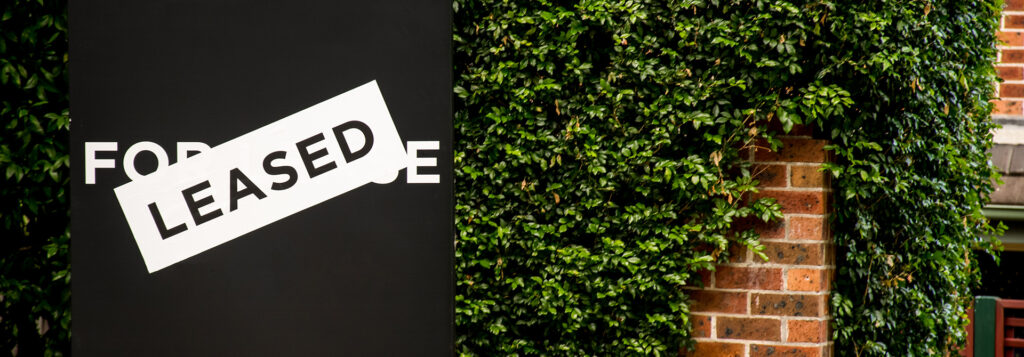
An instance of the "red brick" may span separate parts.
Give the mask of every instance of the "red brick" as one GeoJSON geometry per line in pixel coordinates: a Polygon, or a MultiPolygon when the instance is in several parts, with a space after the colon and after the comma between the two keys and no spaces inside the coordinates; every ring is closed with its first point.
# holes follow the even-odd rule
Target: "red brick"
{"type": "Polygon", "coordinates": [[[712,270],[706,269],[697,271],[688,279],[688,283],[690,286],[701,287],[712,287],[712,277],[714,273],[712,270]]]}
{"type": "Polygon", "coordinates": [[[1004,80],[1024,80],[1024,67],[1001,66],[997,66],[998,76],[1004,80]]]}
{"type": "Polygon", "coordinates": [[[753,229],[762,239],[773,239],[784,238],[786,226],[784,220],[765,222],[756,217],[743,217],[735,220],[733,226],[733,230],[737,232],[753,229]]]}
{"type": "Polygon", "coordinates": [[[716,325],[716,336],[720,339],[737,339],[767,341],[780,341],[781,333],[781,323],[780,319],[768,318],[728,317],[718,317],[716,325]]]}
{"type": "Polygon", "coordinates": [[[769,133],[770,132],[784,135],[789,136],[811,136],[815,133],[813,127],[807,125],[795,124],[792,126],[789,132],[785,132],[785,131],[780,120],[772,120],[769,124],[767,129],[769,133]]]}
{"type": "Polygon", "coordinates": [[[749,356],[754,357],[822,357],[822,347],[804,347],[777,345],[751,345],[749,356]]]}
{"type": "Polygon", "coordinates": [[[692,333],[692,337],[701,338],[699,337],[711,338],[711,316],[696,314],[691,314],[690,318],[693,328],[692,333]]]}
{"type": "Polygon", "coordinates": [[[786,165],[755,165],[752,169],[752,173],[754,174],[754,178],[759,181],[759,187],[787,187],[786,178],[786,173],[787,169],[786,165]]]}
{"type": "Polygon", "coordinates": [[[1007,46],[1024,46],[1024,34],[1020,31],[998,31],[997,34],[997,38],[1007,46]]]}
{"type": "Polygon", "coordinates": [[[751,199],[757,199],[765,197],[775,198],[782,207],[784,213],[822,214],[826,213],[827,204],[825,192],[819,191],[785,191],[779,190],[765,189],[760,192],[752,195],[751,199]]]}
{"type": "Polygon", "coordinates": [[[1001,63],[1024,63],[1024,50],[1016,49],[1005,49],[1001,51],[1001,63]]]}
{"type": "Polygon", "coordinates": [[[1003,17],[1003,23],[1005,28],[1024,28],[1024,16],[1020,15],[1007,15],[1003,17]]]}
{"type": "Polygon", "coordinates": [[[746,261],[747,251],[746,247],[740,244],[730,244],[725,252],[721,251],[717,246],[709,244],[701,244],[693,248],[696,252],[711,256],[717,259],[719,256],[728,258],[728,262],[735,263],[741,263],[746,261]]]}
{"type": "Polygon", "coordinates": [[[694,351],[682,351],[681,356],[706,357],[712,356],[719,357],[740,357],[744,356],[745,350],[744,344],[704,341],[697,341],[694,351]]]}
{"type": "Polygon", "coordinates": [[[691,311],[700,312],[711,312],[732,313],[747,314],[747,292],[730,292],[701,290],[691,291],[691,311]]]}
{"type": "Polygon", "coordinates": [[[788,320],[788,331],[787,342],[805,342],[816,343],[825,342],[827,337],[828,325],[828,321],[808,320],[788,320]]]}
{"type": "Polygon", "coordinates": [[[728,261],[732,263],[742,263],[747,261],[747,249],[744,245],[733,244],[729,246],[728,253],[729,251],[728,261]]]}
{"type": "Polygon", "coordinates": [[[782,146],[775,152],[770,151],[764,144],[759,144],[755,151],[755,161],[774,161],[797,162],[825,162],[827,158],[827,152],[823,149],[827,141],[821,140],[797,138],[781,138],[782,146]]]}
{"type": "Polygon", "coordinates": [[[825,271],[822,269],[791,269],[786,273],[787,290],[798,291],[812,291],[817,292],[826,290],[828,285],[827,284],[825,271]]]}
{"type": "Polygon", "coordinates": [[[1002,98],[1019,98],[1024,97],[1024,84],[1003,83],[999,85],[1000,91],[999,96],[1002,98]]]}
{"type": "Polygon", "coordinates": [[[829,187],[829,182],[830,175],[822,171],[820,165],[816,165],[812,166],[791,166],[791,179],[790,181],[793,187],[816,188],[825,188],[829,187]]]}
{"type": "Polygon", "coordinates": [[[818,317],[823,316],[825,312],[823,295],[795,294],[753,294],[751,297],[751,304],[750,308],[751,314],[758,315],[781,316],[814,317],[818,317]]]}
{"type": "Polygon", "coordinates": [[[1024,0],[1005,0],[1004,2],[1005,6],[1004,10],[1024,10],[1024,0]]]}
{"type": "Polygon", "coordinates": [[[766,268],[736,267],[720,266],[715,274],[716,280],[716,287],[721,288],[755,289],[768,290],[780,290],[782,287],[782,272],[780,268],[766,268]]]}
{"type": "Polygon", "coordinates": [[[826,218],[822,217],[788,217],[787,224],[789,231],[789,239],[802,240],[827,240],[827,235],[826,218]]]}
{"type": "Polygon", "coordinates": [[[801,265],[822,265],[824,262],[824,244],[820,243],[794,243],[764,242],[765,250],[763,251],[768,257],[770,263],[780,264],[801,265]]]}
{"type": "Polygon", "coordinates": [[[993,100],[994,108],[992,114],[1011,115],[1022,115],[1022,108],[1021,101],[1009,100],[993,100]]]}
{"type": "Polygon", "coordinates": [[[814,134],[814,130],[812,126],[798,124],[794,124],[791,129],[786,135],[793,136],[805,136],[809,137],[814,134]]]}

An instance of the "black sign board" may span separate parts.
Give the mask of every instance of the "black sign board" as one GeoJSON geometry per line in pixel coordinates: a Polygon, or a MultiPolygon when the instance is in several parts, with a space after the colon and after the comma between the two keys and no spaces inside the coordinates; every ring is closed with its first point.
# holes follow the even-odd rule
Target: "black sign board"
{"type": "Polygon", "coordinates": [[[453,242],[450,1],[216,0],[83,0],[70,2],[71,41],[72,179],[73,353],[77,356],[172,356],[453,355],[453,242]]]}

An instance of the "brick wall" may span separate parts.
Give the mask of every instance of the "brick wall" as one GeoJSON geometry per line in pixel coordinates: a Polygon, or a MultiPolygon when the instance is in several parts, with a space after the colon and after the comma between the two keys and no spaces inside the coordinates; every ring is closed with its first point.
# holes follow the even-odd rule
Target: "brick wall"
{"type": "Polygon", "coordinates": [[[1024,0],[1006,0],[998,38],[1005,43],[1000,49],[997,67],[998,74],[1005,81],[998,85],[997,94],[1001,99],[996,100],[993,115],[998,116],[1008,116],[1019,117],[1024,115],[1024,70],[1024,0]]]}
{"type": "Polygon", "coordinates": [[[777,152],[752,149],[751,158],[756,164],[754,169],[761,183],[761,192],[755,197],[775,197],[783,207],[785,220],[771,224],[758,224],[753,221],[740,222],[741,226],[753,227],[760,233],[769,261],[765,262],[751,252],[741,249],[734,251],[729,263],[718,266],[715,271],[706,274],[703,289],[691,289],[693,323],[697,346],[690,356],[831,356],[828,326],[828,293],[834,257],[826,216],[830,192],[828,179],[818,170],[826,158],[825,141],[812,139],[807,128],[799,127],[783,138],[784,147],[777,152]]]}
{"type": "Polygon", "coordinates": [[[993,118],[1004,127],[995,131],[994,136],[995,145],[992,150],[992,161],[1003,175],[1002,179],[1003,183],[991,195],[992,204],[1013,205],[1024,205],[1024,108],[1024,34],[1024,0],[1008,0],[1000,24],[999,38],[1004,43],[1000,48],[1000,56],[996,68],[1003,82],[998,85],[997,94],[1002,97],[994,101],[993,118]]]}
{"type": "MultiPolygon", "coordinates": [[[[834,251],[828,229],[827,214],[830,189],[828,180],[818,170],[827,157],[822,140],[814,140],[808,127],[799,127],[783,139],[784,147],[777,152],[753,149],[750,158],[757,163],[755,169],[761,182],[761,192],[756,197],[775,197],[784,208],[785,220],[769,225],[745,222],[760,233],[770,260],[765,262],[746,251],[735,251],[731,261],[706,274],[703,289],[690,289],[696,349],[689,356],[830,356],[832,351],[828,326],[828,292],[834,264],[834,251]]],[[[996,141],[1024,147],[1024,0],[1006,0],[998,36],[1002,43],[996,67],[1002,82],[997,85],[993,117],[1005,127],[996,133],[996,141]]]]}

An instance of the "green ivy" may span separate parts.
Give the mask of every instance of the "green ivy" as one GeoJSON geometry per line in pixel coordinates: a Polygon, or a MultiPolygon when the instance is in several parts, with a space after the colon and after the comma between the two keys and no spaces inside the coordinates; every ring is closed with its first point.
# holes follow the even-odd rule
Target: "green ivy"
{"type": "Polygon", "coordinates": [[[70,308],[69,213],[68,190],[69,184],[67,62],[67,26],[65,1],[8,0],[0,9],[0,353],[24,356],[58,356],[70,354],[70,308]]]}
{"type": "Polygon", "coordinates": [[[749,202],[749,193],[756,191],[744,150],[764,139],[773,150],[779,144],[765,128],[812,124],[831,142],[836,162],[825,167],[834,177],[834,225],[839,264],[832,300],[837,355],[940,355],[963,343],[970,288],[980,280],[970,251],[995,252],[994,229],[980,212],[997,175],[987,162],[993,125],[989,119],[999,1],[870,1],[866,2],[719,0],[646,1],[642,0],[520,1],[454,1],[456,170],[456,323],[458,352],[467,355],[587,355],[674,354],[690,340],[686,287],[736,244],[760,251],[755,233],[736,229],[740,219],[775,219],[780,208],[769,200],[749,202]]]}
{"type": "MultiPolygon", "coordinates": [[[[995,36],[1001,1],[831,1],[455,0],[456,117],[456,321],[458,353],[468,355],[587,355],[674,354],[690,340],[686,286],[699,286],[699,276],[737,245],[762,250],[753,231],[738,229],[742,221],[779,219],[780,207],[770,200],[748,200],[756,185],[746,158],[747,149],[762,142],[775,149],[778,144],[766,127],[813,123],[833,142],[834,229],[839,262],[832,300],[837,355],[941,355],[964,343],[965,309],[979,275],[971,250],[994,253],[999,229],[991,227],[980,211],[997,176],[988,163],[995,36]]],[[[65,2],[14,0],[5,5],[0,22],[0,335],[1,348],[23,355],[63,355],[69,349],[68,179],[65,2]]]]}
{"type": "Polygon", "coordinates": [[[996,54],[995,38],[1002,1],[875,1],[837,4],[824,21],[828,28],[814,45],[821,80],[849,90],[853,103],[845,116],[820,121],[830,134],[838,161],[827,169],[834,175],[835,201],[834,228],[838,254],[838,268],[831,301],[836,355],[883,356],[924,356],[943,355],[965,345],[967,318],[966,309],[972,299],[971,289],[981,281],[973,251],[995,254],[1000,229],[991,227],[981,211],[998,176],[987,160],[994,126],[990,118],[996,54]]]}
{"type": "Polygon", "coordinates": [[[730,245],[746,246],[758,253],[762,250],[752,230],[735,230],[739,219],[769,220],[781,217],[780,207],[769,199],[748,201],[756,185],[749,167],[747,149],[764,138],[768,121],[798,124],[799,112],[842,113],[844,100],[834,101],[838,88],[807,83],[803,60],[814,55],[805,44],[813,36],[814,14],[824,12],[781,1],[712,2],[694,1],[523,1],[456,1],[454,5],[456,169],[456,323],[458,352],[467,355],[582,355],[675,354],[689,341],[689,306],[684,286],[699,286],[698,274],[724,259],[730,245]]]}

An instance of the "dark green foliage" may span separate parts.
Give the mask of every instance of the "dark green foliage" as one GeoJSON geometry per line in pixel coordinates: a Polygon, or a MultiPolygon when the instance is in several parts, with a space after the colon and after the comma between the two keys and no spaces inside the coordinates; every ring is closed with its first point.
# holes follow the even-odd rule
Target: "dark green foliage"
{"type": "Polygon", "coordinates": [[[832,299],[837,354],[869,356],[938,356],[965,342],[966,307],[972,296],[970,288],[980,281],[972,250],[992,252],[994,240],[988,238],[993,232],[980,210],[992,188],[991,179],[998,176],[989,165],[986,151],[991,144],[990,98],[994,82],[995,34],[1001,1],[882,1],[838,3],[825,21],[827,29],[815,44],[822,81],[847,89],[853,102],[847,116],[822,122],[833,139],[838,162],[828,169],[835,175],[835,240],[839,248],[838,271],[832,299]]]}
{"type": "Polygon", "coordinates": [[[16,353],[22,356],[56,356],[70,354],[70,317],[69,218],[68,189],[69,185],[67,69],[67,26],[64,1],[7,0],[0,10],[0,135],[0,354],[16,353]]]}
{"type": "MultiPolygon", "coordinates": [[[[696,285],[696,273],[723,259],[731,244],[760,249],[753,232],[735,232],[738,219],[778,219],[780,208],[769,201],[747,202],[754,185],[742,149],[765,135],[767,124],[815,123],[834,144],[835,231],[839,264],[832,302],[837,355],[941,355],[963,341],[965,303],[979,278],[970,250],[993,251],[992,242],[982,237],[994,231],[980,214],[995,175],[987,163],[992,66],[999,1],[669,1],[617,0],[549,1],[455,1],[457,282],[456,301],[457,349],[461,354],[588,355],[673,354],[688,341],[688,305],[683,287],[696,285]]],[[[0,352],[18,347],[19,355],[66,355],[69,343],[68,187],[65,2],[6,1],[0,23],[0,352]]]]}
{"type": "Polygon", "coordinates": [[[456,300],[457,349],[464,354],[606,355],[672,353],[688,338],[686,297],[680,287],[692,284],[695,272],[707,268],[731,242],[757,247],[753,233],[729,234],[738,216],[778,217],[778,207],[762,201],[746,206],[741,198],[754,189],[739,148],[764,135],[764,124],[812,123],[834,142],[835,227],[840,264],[832,302],[837,355],[941,355],[964,340],[965,305],[978,278],[970,250],[992,251],[991,228],[979,210],[992,188],[985,150],[991,145],[989,103],[994,75],[994,33],[999,4],[994,1],[881,1],[859,2],[800,1],[459,1],[455,4],[457,283],[456,300]]]}
{"type": "MultiPolygon", "coordinates": [[[[522,1],[455,1],[456,120],[456,306],[457,348],[460,353],[484,355],[522,354],[576,355],[675,354],[688,338],[688,300],[682,287],[695,285],[697,271],[708,269],[733,243],[760,248],[752,231],[730,234],[738,217],[778,218],[780,207],[768,200],[744,203],[754,186],[742,148],[763,135],[765,123],[774,116],[792,125],[793,112],[808,109],[795,97],[834,98],[831,87],[783,87],[808,81],[799,61],[812,55],[801,44],[808,39],[813,21],[803,8],[783,2],[750,2],[709,5],[699,1],[522,1]]],[[[839,101],[815,105],[816,110],[839,111],[839,101]]]]}

